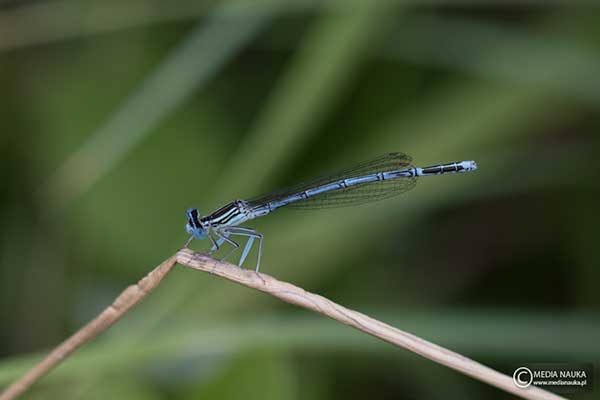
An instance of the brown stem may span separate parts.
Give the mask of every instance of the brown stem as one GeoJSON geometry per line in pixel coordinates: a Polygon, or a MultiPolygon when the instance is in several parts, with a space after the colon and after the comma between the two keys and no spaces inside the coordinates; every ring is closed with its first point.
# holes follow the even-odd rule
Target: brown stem
{"type": "Polygon", "coordinates": [[[176,254],[177,262],[186,266],[214,274],[248,287],[262,291],[289,303],[311,310],[397,346],[408,350],[443,365],[520,397],[527,399],[564,399],[564,398],[534,386],[522,389],[515,385],[512,378],[475,361],[411,334],[400,330],[356,311],[344,307],[322,296],[308,292],[301,288],[286,282],[280,281],[268,275],[243,269],[233,265],[217,261],[205,255],[186,249],[182,249],[176,254]]]}
{"type": "Polygon", "coordinates": [[[77,349],[107,329],[158,285],[176,263],[213,274],[254,289],[260,290],[284,301],[316,312],[397,346],[403,348],[505,391],[526,399],[544,399],[555,400],[564,398],[539,388],[531,386],[523,390],[514,385],[512,378],[466,357],[355,311],[346,308],[322,296],[308,292],[301,288],[286,282],[280,281],[268,275],[243,269],[227,263],[217,261],[205,255],[183,248],[173,257],[166,260],[135,285],[129,287],[107,308],[93,320],[56,348],[43,360],[10,386],[0,396],[0,400],[14,399],[77,349]]]}
{"type": "Polygon", "coordinates": [[[16,398],[81,346],[92,340],[111,326],[122,317],[125,313],[139,302],[151,291],[156,288],[176,263],[176,257],[171,257],[158,266],[137,283],[126,288],[115,300],[112,304],[105,309],[94,319],[58,346],[47,356],[24,375],[7,388],[0,396],[0,400],[7,400],[16,398]]]}

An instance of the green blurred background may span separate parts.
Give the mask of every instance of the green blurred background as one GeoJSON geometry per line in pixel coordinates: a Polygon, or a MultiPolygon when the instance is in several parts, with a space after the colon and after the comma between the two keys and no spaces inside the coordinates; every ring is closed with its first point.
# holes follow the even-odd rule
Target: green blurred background
{"type": "MultiPolygon", "coordinates": [[[[118,293],[176,251],[185,241],[185,208],[196,207],[204,214],[236,198],[247,198],[391,151],[408,152],[419,166],[468,159],[479,162],[477,173],[420,179],[418,187],[402,197],[357,207],[306,213],[283,210],[249,224],[265,234],[262,271],[306,288],[508,373],[523,363],[600,361],[598,164],[600,116],[600,11],[592,3],[548,2],[501,3],[486,6],[444,2],[356,1],[193,1],[5,1],[0,2],[0,179],[0,387],[14,380],[50,349],[106,307],[118,293]]],[[[34,399],[349,399],[371,396],[380,399],[512,398],[498,390],[329,320],[220,279],[178,266],[153,294],[115,326],[47,376],[24,397],[34,399]]],[[[598,388],[592,393],[571,395],[579,399],[598,398],[598,388]]],[[[193,242],[192,248],[204,252],[209,243],[193,242]]]]}

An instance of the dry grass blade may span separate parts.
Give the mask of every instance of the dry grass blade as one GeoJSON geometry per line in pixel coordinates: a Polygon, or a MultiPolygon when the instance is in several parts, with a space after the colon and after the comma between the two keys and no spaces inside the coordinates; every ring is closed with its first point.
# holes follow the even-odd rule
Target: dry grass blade
{"type": "Polygon", "coordinates": [[[517,387],[513,382],[512,378],[466,357],[386,324],[361,313],[344,307],[322,296],[308,292],[301,288],[286,282],[280,281],[268,275],[243,269],[228,263],[219,262],[203,254],[196,253],[188,249],[181,249],[177,255],[177,262],[186,266],[214,274],[248,287],[262,291],[289,303],[311,310],[392,344],[403,348],[443,365],[520,397],[527,399],[564,399],[562,397],[533,386],[524,390],[517,387]]]}
{"type": "Polygon", "coordinates": [[[177,262],[174,256],[163,262],[137,283],[126,288],[115,300],[111,305],[106,308],[95,318],[58,346],[46,357],[0,394],[0,400],[6,400],[13,399],[20,395],[72,353],[107,329],[120,319],[126,312],[138,303],[149,293],[156,288],[177,262]]]}
{"type": "Polygon", "coordinates": [[[243,269],[231,264],[217,261],[207,256],[188,249],[182,249],[174,256],[166,260],[136,284],[130,286],[119,295],[115,301],[94,319],[57,347],[45,358],[5,390],[0,396],[0,400],[8,400],[13,399],[21,394],[81,346],[92,340],[111,326],[151,291],[156,288],[177,262],[191,268],[211,273],[245,286],[265,292],[284,301],[316,312],[397,346],[401,347],[481,381],[526,399],[563,399],[562,397],[535,387],[530,387],[524,390],[515,386],[511,378],[475,361],[406,332],[400,330],[363,314],[346,308],[322,296],[308,292],[297,286],[276,279],[268,275],[243,269]]]}

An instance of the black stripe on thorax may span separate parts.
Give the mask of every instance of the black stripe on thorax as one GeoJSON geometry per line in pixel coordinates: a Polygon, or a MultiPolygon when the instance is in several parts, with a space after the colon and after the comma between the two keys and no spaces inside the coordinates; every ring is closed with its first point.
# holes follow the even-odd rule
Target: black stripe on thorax
{"type": "Polygon", "coordinates": [[[211,214],[202,219],[203,221],[212,224],[225,224],[232,218],[240,213],[238,201],[234,201],[218,209],[211,214]]]}

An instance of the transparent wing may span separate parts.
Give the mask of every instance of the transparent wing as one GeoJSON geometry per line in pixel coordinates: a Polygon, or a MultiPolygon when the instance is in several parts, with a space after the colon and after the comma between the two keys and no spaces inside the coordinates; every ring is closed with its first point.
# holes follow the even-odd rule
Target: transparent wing
{"type": "MultiPolygon", "coordinates": [[[[412,177],[366,183],[353,186],[343,189],[336,189],[288,204],[286,208],[303,209],[312,209],[341,207],[354,205],[386,199],[403,193],[413,188],[416,183],[416,178],[412,177]]],[[[248,201],[251,207],[263,205],[269,202],[282,199],[302,192],[308,189],[317,187],[349,178],[358,177],[375,173],[411,168],[411,157],[402,153],[389,153],[373,159],[366,161],[344,170],[306,182],[302,183],[286,189],[255,198],[248,201]]]]}

